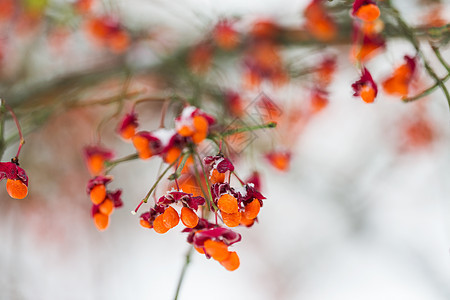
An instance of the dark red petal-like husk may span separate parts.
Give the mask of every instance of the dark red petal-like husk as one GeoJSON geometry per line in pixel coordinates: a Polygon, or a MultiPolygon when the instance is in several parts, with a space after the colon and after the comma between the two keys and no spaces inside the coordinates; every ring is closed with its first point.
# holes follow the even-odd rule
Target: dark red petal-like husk
{"type": "Polygon", "coordinates": [[[190,197],[186,200],[184,200],[187,206],[195,211],[198,209],[198,206],[203,205],[205,204],[205,200],[204,198],[200,196],[195,196],[197,197],[190,197]]]}
{"type": "Polygon", "coordinates": [[[363,68],[362,73],[360,79],[352,84],[352,88],[354,92],[353,96],[359,96],[361,92],[362,87],[365,85],[370,85],[374,91],[375,93],[375,97],[377,96],[378,90],[377,84],[374,81],[369,71],[365,68],[363,68]]]}
{"type": "Polygon", "coordinates": [[[254,171],[246,181],[246,183],[253,183],[254,187],[256,190],[260,190],[261,188],[261,180],[259,172],[255,171],[254,171]]]}
{"type": "Polygon", "coordinates": [[[28,177],[26,174],[25,170],[20,167],[14,163],[12,162],[0,162],[0,181],[4,179],[19,180],[21,180],[27,187],[28,185],[28,177]]]}
{"type": "Polygon", "coordinates": [[[110,176],[97,176],[88,181],[87,187],[86,191],[88,195],[89,194],[93,187],[100,184],[105,185],[109,183],[112,179],[112,177],[110,176]]]}
{"type": "Polygon", "coordinates": [[[223,158],[223,160],[218,163],[216,167],[219,173],[225,173],[227,171],[234,171],[234,167],[230,160],[226,159],[228,158],[223,158]]]}
{"type": "Polygon", "coordinates": [[[122,191],[120,189],[113,192],[107,192],[107,198],[111,199],[113,201],[114,205],[115,208],[123,206],[123,203],[121,199],[121,195],[122,191]]]}
{"type": "Polygon", "coordinates": [[[412,76],[416,68],[416,59],[415,57],[411,57],[407,55],[405,55],[404,58],[411,72],[411,76],[412,76]]]}
{"type": "Polygon", "coordinates": [[[245,185],[246,193],[247,194],[243,195],[240,193],[238,193],[238,200],[243,203],[246,204],[250,203],[255,198],[259,200],[261,206],[261,208],[263,204],[262,200],[266,199],[254,186],[253,184],[247,184],[245,185]]]}
{"type": "Polygon", "coordinates": [[[110,160],[115,156],[111,150],[104,148],[98,145],[94,145],[96,146],[87,146],[83,148],[85,158],[88,158],[93,155],[101,155],[105,161],[110,160]]]}
{"type": "Polygon", "coordinates": [[[193,243],[195,247],[203,247],[205,241],[209,239],[213,239],[223,241],[226,245],[231,245],[241,240],[241,235],[229,229],[222,227],[213,228],[208,230],[201,231],[196,233],[193,238],[193,243]]]}
{"type": "Polygon", "coordinates": [[[192,114],[192,116],[196,116],[199,115],[205,118],[207,121],[209,125],[213,125],[215,122],[215,118],[212,116],[208,114],[197,108],[192,114]]]}
{"type": "Polygon", "coordinates": [[[137,118],[137,114],[133,111],[134,112],[127,113],[122,120],[118,128],[118,132],[120,133],[124,130],[130,125],[132,125],[136,127],[138,126],[137,118]]]}

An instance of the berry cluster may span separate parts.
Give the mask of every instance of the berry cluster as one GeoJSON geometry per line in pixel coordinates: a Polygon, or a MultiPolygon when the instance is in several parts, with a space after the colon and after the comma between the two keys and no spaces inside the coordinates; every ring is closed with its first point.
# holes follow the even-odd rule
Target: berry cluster
{"type": "Polygon", "coordinates": [[[181,223],[184,227],[183,232],[189,232],[188,242],[208,258],[212,258],[218,261],[229,271],[239,268],[239,258],[236,252],[229,251],[228,247],[241,240],[241,236],[227,227],[240,226],[251,227],[255,222],[265,197],[258,191],[259,181],[255,172],[252,181],[244,182],[236,175],[234,166],[224,153],[221,147],[226,132],[219,132],[220,126],[216,126],[216,119],[200,109],[187,104],[175,119],[173,128],[159,128],[153,131],[139,130],[139,125],[134,106],[123,118],[118,127],[118,133],[124,140],[132,142],[136,152],[127,158],[114,161],[112,151],[99,146],[85,147],[85,157],[89,169],[94,178],[89,181],[87,191],[92,202],[92,215],[96,227],[100,230],[106,229],[109,223],[109,217],[114,208],[122,205],[120,189],[114,192],[108,191],[106,187],[111,181],[113,177],[105,175],[119,162],[134,159],[146,160],[155,157],[161,158],[162,162],[168,165],[144,198],[132,213],[137,213],[141,206],[147,202],[169,170],[173,170],[172,174],[166,177],[171,182],[165,193],[158,198],[154,197],[154,203],[148,210],[140,215],[140,226],[151,229],[157,233],[164,234],[181,223]],[[220,148],[217,155],[204,155],[206,140],[220,148]],[[233,186],[231,180],[232,174],[240,183],[240,187],[233,186]],[[215,221],[210,223],[209,218],[215,221]]]}
{"type": "Polygon", "coordinates": [[[87,192],[91,200],[92,204],[91,214],[94,221],[95,226],[100,230],[104,230],[108,227],[109,223],[109,216],[111,215],[115,208],[120,207],[123,205],[121,198],[122,190],[117,190],[113,192],[106,189],[106,185],[113,179],[110,177],[100,176],[96,176],[88,182],[87,188],[87,192]]]}

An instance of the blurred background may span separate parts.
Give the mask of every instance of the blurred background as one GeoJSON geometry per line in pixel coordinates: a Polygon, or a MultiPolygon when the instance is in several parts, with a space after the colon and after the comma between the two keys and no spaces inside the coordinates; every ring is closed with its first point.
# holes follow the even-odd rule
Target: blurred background
{"type": "MultiPolygon", "coordinates": [[[[262,96],[275,105],[279,126],[276,130],[255,131],[234,161],[239,174],[246,178],[255,168],[262,176],[262,193],[266,198],[257,224],[250,228],[237,228],[243,240],[232,247],[240,254],[241,267],[230,273],[216,262],[194,252],[181,289],[179,299],[418,299],[450,299],[450,115],[447,101],[440,89],[416,102],[406,103],[381,91],[373,104],[368,104],[353,95],[351,84],[360,78],[360,68],[350,57],[352,40],[339,38],[351,35],[349,10],[353,1],[330,1],[330,10],[342,25],[337,40],[315,43],[302,35],[305,19],[304,11],[311,1],[177,1],[130,0],[126,1],[0,0],[1,95],[15,110],[26,136],[20,163],[30,177],[29,196],[22,200],[10,199],[2,183],[0,194],[0,299],[173,299],[179,277],[189,246],[180,228],[161,235],[139,226],[139,218],[131,213],[158,176],[159,160],[125,162],[113,170],[113,188],[121,188],[124,207],[115,211],[106,232],[97,232],[90,214],[91,204],[85,190],[90,176],[83,157],[83,147],[97,142],[99,132],[102,144],[114,150],[116,158],[135,152],[132,145],[121,140],[115,132],[120,118],[135,100],[146,99],[139,107],[140,126],[148,131],[158,127],[162,108],[161,98],[177,95],[190,99],[201,99],[206,110],[220,119],[224,111],[215,102],[231,107],[221,95],[232,89],[243,98],[240,120],[255,120],[255,104],[262,96]],[[292,80],[280,84],[266,78],[256,86],[248,86],[248,78],[242,75],[247,65],[242,59],[255,53],[239,48],[230,52],[219,50],[208,66],[201,65],[209,55],[187,54],[208,39],[217,21],[232,20],[236,31],[243,36],[259,21],[269,20],[284,32],[294,29],[295,38],[276,45],[292,80]],[[317,79],[310,69],[328,57],[334,57],[336,68],[326,89],[327,104],[310,103],[317,79]],[[92,22],[108,15],[110,24],[117,35],[112,41],[92,31],[92,22]],[[267,157],[274,153],[289,153],[288,167],[279,166],[267,157]]],[[[414,48],[406,40],[389,38],[383,50],[364,64],[379,83],[402,63],[404,55],[415,56],[414,48]]],[[[392,1],[411,26],[421,26],[429,15],[449,16],[450,2],[392,1]]],[[[16,127],[9,119],[5,135],[12,137],[2,159],[7,162],[17,151],[16,127]]],[[[411,92],[413,96],[433,83],[420,64],[411,92]]],[[[440,77],[447,74],[425,42],[423,52],[440,77]]],[[[441,44],[441,55],[450,62],[449,44],[441,44]]],[[[166,123],[173,126],[174,112],[168,112],[166,123]]],[[[386,34],[394,34],[386,20],[386,34]]],[[[224,124],[235,119],[224,116],[224,124]]]]}

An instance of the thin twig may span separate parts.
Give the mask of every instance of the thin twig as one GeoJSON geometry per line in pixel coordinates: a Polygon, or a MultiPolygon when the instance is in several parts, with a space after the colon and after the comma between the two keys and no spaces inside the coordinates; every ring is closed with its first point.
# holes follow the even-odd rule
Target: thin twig
{"type": "Polygon", "coordinates": [[[5,141],[4,135],[6,115],[5,112],[6,109],[4,105],[4,100],[0,98],[0,159],[2,158],[4,153],[6,144],[5,141]]]}
{"type": "Polygon", "coordinates": [[[430,43],[430,45],[433,51],[438,59],[442,65],[447,71],[449,74],[450,72],[450,65],[444,60],[438,47],[435,46],[430,43]]]}
{"type": "Polygon", "coordinates": [[[147,203],[148,199],[153,191],[154,191],[157,185],[163,178],[170,168],[175,165],[178,161],[179,160],[176,160],[170,164],[157,179],[156,181],[151,188],[145,197],[144,196],[143,202],[146,203],[147,203]]]}
{"type": "Polygon", "coordinates": [[[167,111],[168,107],[170,103],[169,99],[166,99],[163,103],[161,114],[160,127],[160,128],[164,128],[165,118],[167,111]]]}
{"type": "Polygon", "coordinates": [[[18,132],[20,140],[19,141],[18,151],[17,152],[15,158],[14,158],[16,163],[18,163],[18,160],[20,153],[22,147],[25,142],[20,125],[17,117],[11,107],[10,107],[5,103],[3,103],[4,107],[9,111],[16,125],[18,132]]]}
{"type": "MultiPolygon", "coordinates": [[[[415,96],[407,97],[403,98],[402,100],[405,102],[409,102],[417,100],[432,93],[433,91],[439,87],[439,83],[437,81],[435,84],[416,95],[415,96]]],[[[440,81],[445,83],[450,77],[450,73],[444,77],[439,80],[442,80],[440,81]]]]}
{"type": "Polygon", "coordinates": [[[222,138],[227,136],[232,135],[239,133],[261,129],[268,128],[274,128],[278,125],[277,124],[276,122],[268,122],[270,123],[258,125],[246,127],[242,127],[228,130],[220,134],[221,139],[222,138]]]}
{"type": "Polygon", "coordinates": [[[177,160],[176,159],[177,163],[180,161],[180,157],[181,157],[181,161],[179,165],[177,165],[177,168],[175,172],[169,176],[169,180],[175,180],[179,178],[184,167],[186,162],[190,155],[190,152],[186,152],[182,154],[181,155],[177,160]]]}
{"type": "Polygon", "coordinates": [[[97,127],[97,137],[99,141],[101,138],[101,132],[103,128],[103,126],[111,120],[119,115],[122,110],[123,104],[123,102],[125,98],[131,81],[132,75],[128,72],[127,71],[125,79],[123,84],[121,93],[117,95],[117,101],[118,105],[116,110],[113,114],[102,119],[98,126],[97,127]]]}
{"type": "Polygon", "coordinates": [[[390,1],[387,3],[390,7],[394,16],[408,39],[414,47],[416,51],[421,57],[426,70],[431,77],[435,80],[437,85],[441,88],[444,93],[450,108],[450,95],[448,90],[444,84],[431,67],[426,59],[426,57],[420,48],[420,45],[418,40],[414,34],[412,30],[402,18],[399,11],[391,5],[390,1]]]}
{"type": "Polygon", "coordinates": [[[199,173],[197,168],[194,165],[194,173],[196,181],[201,191],[203,196],[206,200],[207,207],[206,208],[202,208],[202,217],[207,218],[208,218],[210,210],[210,203],[209,198],[206,192],[203,187],[199,173]]]}
{"type": "Polygon", "coordinates": [[[182,284],[185,276],[186,271],[189,265],[191,260],[191,256],[193,247],[191,245],[185,257],[185,261],[179,278],[176,291],[174,298],[174,300],[177,300],[178,298],[181,287],[182,284]]]}
{"type": "Polygon", "coordinates": [[[201,166],[205,181],[208,192],[207,203],[209,197],[208,209],[212,206],[215,212],[216,210],[217,212],[218,208],[215,204],[212,197],[211,191],[206,173],[203,163],[198,153],[199,152],[195,152],[197,159],[201,166]]]}
{"type": "Polygon", "coordinates": [[[139,155],[137,154],[130,154],[130,155],[111,161],[105,161],[105,165],[107,168],[107,169],[106,173],[110,172],[116,165],[121,163],[124,162],[133,160],[139,158],[139,155]]]}
{"type": "MultiPolygon", "coordinates": [[[[66,104],[66,107],[74,108],[77,107],[84,107],[98,105],[108,105],[115,102],[120,101],[120,96],[122,93],[121,91],[121,94],[108,97],[101,99],[95,99],[80,101],[75,102],[66,104]]],[[[124,99],[128,99],[139,95],[142,94],[142,91],[130,91],[124,95],[124,99]]]]}

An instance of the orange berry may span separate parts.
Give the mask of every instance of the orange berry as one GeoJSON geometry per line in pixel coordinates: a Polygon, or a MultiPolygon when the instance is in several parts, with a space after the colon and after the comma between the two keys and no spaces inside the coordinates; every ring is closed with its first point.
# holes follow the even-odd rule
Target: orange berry
{"type": "Polygon", "coordinates": [[[210,175],[210,180],[211,184],[219,183],[223,183],[225,180],[225,173],[220,173],[217,169],[213,169],[210,175]]]}
{"type": "Polygon", "coordinates": [[[372,35],[372,36],[381,32],[384,28],[384,22],[378,19],[373,22],[364,22],[362,25],[362,31],[367,35],[372,35]]]}
{"type": "Polygon", "coordinates": [[[146,148],[148,148],[149,144],[149,142],[146,138],[142,136],[137,135],[132,138],[132,140],[133,144],[138,151],[140,151],[146,148]]]}
{"type": "Polygon", "coordinates": [[[74,3],[75,7],[79,13],[81,13],[85,14],[89,13],[93,4],[93,0],[79,0],[74,3]]]}
{"type": "Polygon", "coordinates": [[[408,85],[402,80],[396,77],[391,77],[383,82],[382,85],[385,92],[389,94],[403,96],[407,96],[408,92],[408,85]]]}
{"type": "Polygon", "coordinates": [[[157,216],[154,221],[153,223],[153,227],[155,231],[156,232],[162,234],[167,232],[170,228],[166,227],[163,220],[163,214],[162,214],[158,216],[157,216]]]}
{"type": "Polygon", "coordinates": [[[90,34],[96,38],[100,41],[103,41],[108,32],[108,31],[104,23],[101,19],[94,19],[89,22],[87,30],[88,29],[90,33],[90,34]]]}
{"type": "Polygon", "coordinates": [[[171,228],[172,228],[178,225],[179,221],[179,216],[177,212],[173,207],[170,206],[164,211],[163,216],[163,222],[166,227],[171,228]]]}
{"type": "Polygon", "coordinates": [[[181,210],[181,220],[184,225],[189,228],[193,228],[198,225],[199,218],[195,212],[191,209],[187,207],[183,207],[181,210]]]}
{"type": "Polygon", "coordinates": [[[140,158],[142,159],[146,159],[151,157],[152,155],[152,153],[149,147],[149,141],[144,137],[137,135],[135,135],[132,139],[133,144],[135,147],[137,151],[140,158]]]}
{"type": "Polygon", "coordinates": [[[244,73],[243,83],[244,81],[244,87],[251,90],[254,89],[260,85],[262,81],[262,78],[260,74],[254,71],[248,70],[244,73]]]}
{"type": "Polygon", "coordinates": [[[364,102],[369,103],[373,103],[375,98],[375,91],[372,87],[368,85],[363,85],[360,92],[360,95],[364,102]]]}
{"type": "Polygon", "coordinates": [[[376,20],[380,15],[380,11],[377,5],[373,4],[368,4],[362,6],[357,10],[355,15],[360,19],[366,22],[372,22],[376,20]]]}
{"type": "Polygon", "coordinates": [[[320,20],[315,24],[316,26],[312,25],[312,24],[308,26],[311,34],[317,39],[324,42],[329,41],[335,38],[337,34],[337,31],[336,26],[333,22],[328,19],[323,18],[325,19],[320,20]]]}
{"type": "Polygon", "coordinates": [[[195,144],[198,144],[202,142],[207,136],[207,131],[197,131],[192,135],[192,139],[195,144]]]}
{"type": "Polygon", "coordinates": [[[321,41],[329,41],[335,38],[338,32],[337,27],[333,20],[329,17],[324,8],[322,4],[317,1],[313,1],[310,5],[308,5],[304,12],[306,20],[306,27],[308,31],[312,36],[321,41]]]}
{"type": "Polygon", "coordinates": [[[252,226],[254,224],[255,220],[256,219],[248,219],[245,217],[245,213],[243,212],[241,212],[241,217],[240,224],[245,226],[248,227],[252,226]]]}
{"type": "Polygon", "coordinates": [[[191,50],[188,56],[188,63],[191,71],[197,74],[202,74],[207,72],[211,64],[212,56],[212,47],[204,43],[198,45],[191,50]]]}
{"type": "Polygon", "coordinates": [[[229,194],[224,194],[219,198],[218,202],[218,206],[221,211],[229,214],[236,213],[238,210],[238,203],[236,198],[229,194]]]}
{"type": "Polygon", "coordinates": [[[90,198],[92,202],[93,203],[97,205],[103,202],[106,196],[106,189],[105,185],[101,184],[100,184],[93,187],[90,192],[90,198]]]}
{"type": "Polygon", "coordinates": [[[94,223],[98,230],[102,231],[106,229],[108,227],[109,223],[109,216],[106,215],[101,213],[96,213],[93,218],[94,218],[94,223]]]}
{"type": "Polygon", "coordinates": [[[8,193],[12,198],[17,199],[22,199],[26,197],[28,193],[28,187],[20,180],[16,180],[8,179],[7,181],[6,188],[8,193]]]}
{"type": "Polygon", "coordinates": [[[362,45],[359,45],[355,44],[352,48],[350,56],[352,60],[357,61],[361,61],[363,62],[368,60],[376,54],[378,49],[383,46],[374,43],[366,43],[362,45]]]}
{"type": "Polygon", "coordinates": [[[94,175],[98,175],[103,171],[104,165],[104,159],[102,155],[98,154],[94,154],[88,158],[88,163],[87,161],[88,168],[91,174],[94,175]]]}
{"type": "Polygon", "coordinates": [[[170,164],[176,161],[179,157],[181,153],[181,151],[180,149],[176,147],[171,147],[167,152],[164,158],[165,162],[169,164],[170,164]]]}
{"type": "Polygon", "coordinates": [[[128,34],[124,31],[120,31],[109,37],[108,42],[110,48],[113,52],[117,53],[121,53],[125,51],[128,48],[130,41],[128,34]]]}
{"type": "Polygon", "coordinates": [[[325,108],[328,104],[329,103],[328,99],[324,96],[318,94],[314,94],[316,95],[313,95],[310,101],[311,108],[312,112],[316,113],[320,111],[325,108]]]}
{"type": "Polygon", "coordinates": [[[244,214],[245,218],[250,219],[255,219],[257,216],[260,210],[261,205],[258,199],[254,198],[253,201],[246,205],[245,208],[244,214]]]}
{"type": "Polygon", "coordinates": [[[113,212],[114,208],[114,202],[110,199],[107,198],[101,203],[99,207],[99,211],[103,214],[108,215],[108,216],[113,212]]]}
{"type": "Polygon", "coordinates": [[[200,115],[193,117],[193,125],[196,131],[199,132],[207,132],[208,130],[208,121],[202,116],[198,116],[200,115]]]}
{"type": "Polygon", "coordinates": [[[140,151],[138,151],[138,155],[140,159],[147,159],[153,156],[153,155],[150,149],[144,149],[140,151]]]}
{"type": "Polygon", "coordinates": [[[194,247],[195,250],[201,254],[205,254],[205,251],[204,253],[203,248],[200,248],[194,247]]]}
{"type": "Polygon", "coordinates": [[[400,65],[394,72],[393,76],[401,81],[403,81],[401,80],[407,81],[407,79],[411,77],[411,70],[407,63],[402,65],[400,65]]]}
{"type": "Polygon", "coordinates": [[[238,256],[236,252],[232,251],[234,252],[229,252],[229,254],[228,258],[222,261],[220,261],[220,264],[225,267],[228,271],[233,271],[237,269],[240,265],[240,261],[238,256]]]}
{"type": "Polygon", "coordinates": [[[120,134],[123,139],[128,139],[126,140],[133,138],[135,134],[136,126],[132,124],[127,125],[125,128],[121,130],[120,134]]]}
{"type": "Polygon", "coordinates": [[[220,241],[215,241],[210,239],[204,242],[204,246],[205,252],[209,255],[214,259],[220,262],[228,258],[229,255],[228,246],[224,243],[220,241]]]}
{"type": "Polygon", "coordinates": [[[216,43],[219,47],[224,49],[227,50],[231,50],[235,48],[237,46],[239,42],[239,38],[238,34],[233,28],[232,24],[227,22],[221,22],[223,23],[218,23],[215,28],[213,37],[216,43]]]}
{"type": "Polygon", "coordinates": [[[274,152],[268,155],[268,159],[272,166],[281,171],[287,171],[290,165],[290,154],[285,152],[274,152]]]}
{"type": "Polygon", "coordinates": [[[188,137],[186,136],[190,136],[195,132],[188,126],[182,126],[179,130],[178,128],[178,132],[181,136],[188,137]]]}
{"type": "Polygon", "coordinates": [[[191,174],[187,174],[187,176],[181,177],[179,180],[179,186],[184,192],[193,194],[193,196],[203,196],[201,188],[207,188],[204,182],[205,181],[201,182],[202,187],[200,187],[194,176],[191,174]]]}
{"type": "Polygon", "coordinates": [[[145,228],[152,228],[152,227],[148,221],[141,219],[140,221],[140,225],[145,228]]]}
{"type": "Polygon", "coordinates": [[[228,227],[235,227],[239,225],[241,220],[241,214],[238,210],[238,212],[230,214],[222,212],[221,213],[223,221],[228,227]]]}

